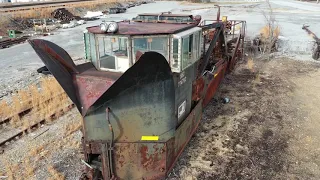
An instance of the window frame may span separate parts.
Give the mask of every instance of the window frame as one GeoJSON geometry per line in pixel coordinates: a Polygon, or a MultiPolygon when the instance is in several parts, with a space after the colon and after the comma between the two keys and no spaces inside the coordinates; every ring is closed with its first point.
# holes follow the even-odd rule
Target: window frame
{"type": "Polygon", "coordinates": [[[170,58],[170,65],[172,72],[180,72],[181,70],[181,50],[182,42],[181,38],[178,38],[173,36],[171,37],[171,41],[170,58]],[[177,67],[172,66],[175,64],[173,45],[174,47],[174,42],[172,41],[177,40],[178,42],[178,49],[177,56],[178,54],[177,65],[178,63],[177,67]]]}
{"type": "MultiPolygon", "coordinates": [[[[180,55],[179,62],[179,68],[173,67],[172,62],[174,61],[173,58],[173,45],[172,46],[170,54],[170,59],[171,57],[170,63],[171,61],[170,65],[172,72],[176,72],[179,73],[186,69],[197,61],[199,60],[201,52],[200,53],[201,43],[201,35],[202,29],[198,27],[195,27],[186,31],[175,34],[174,33],[171,37],[172,41],[171,39],[172,45],[173,43],[173,39],[179,39],[179,57],[180,55]],[[192,49],[191,53],[191,57],[189,63],[184,68],[182,63],[183,59],[183,39],[185,38],[189,38],[191,34],[192,36],[193,34],[193,38],[192,42],[193,44],[191,48],[192,49]],[[196,54],[193,49],[197,43],[195,41],[195,36],[198,34],[198,36],[200,36],[198,40],[199,44],[198,45],[198,49],[196,54]]],[[[188,42],[188,47],[189,47],[189,43],[188,42]]],[[[189,52],[189,48],[188,49],[189,52]]]]}
{"type": "MultiPolygon", "coordinates": [[[[98,34],[94,34],[95,38],[95,48],[97,60],[97,66],[95,66],[98,70],[105,71],[118,72],[122,72],[122,70],[118,69],[118,57],[114,55],[110,55],[115,57],[115,65],[116,69],[107,68],[101,67],[100,53],[100,49],[99,38],[118,38],[122,38],[127,39],[127,50],[129,65],[128,64],[129,68],[132,66],[131,59],[131,53],[130,42],[131,38],[130,36],[122,35],[112,35],[98,34]]],[[[104,53],[105,51],[105,44],[106,44],[104,40],[103,39],[104,53]]],[[[119,41],[118,44],[120,47],[119,41]]],[[[113,48],[112,45],[111,47],[113,48]]]]}

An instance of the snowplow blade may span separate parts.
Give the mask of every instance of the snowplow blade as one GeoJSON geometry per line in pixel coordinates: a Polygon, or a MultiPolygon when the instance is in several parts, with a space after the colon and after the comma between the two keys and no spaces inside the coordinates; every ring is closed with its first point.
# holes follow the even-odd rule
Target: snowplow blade
{"type": "Polygon", "coordinates": [[[76,94],[76,88],[73,83],[73,75],[78,72],[76,66],[71,58],[67,52],[63,49],[52,42],[40,39],[34,39],[28,41],[50,72],[51,72],[62,87],[73,102],[81,113],[81,105],[79,100],[76,94]]]}

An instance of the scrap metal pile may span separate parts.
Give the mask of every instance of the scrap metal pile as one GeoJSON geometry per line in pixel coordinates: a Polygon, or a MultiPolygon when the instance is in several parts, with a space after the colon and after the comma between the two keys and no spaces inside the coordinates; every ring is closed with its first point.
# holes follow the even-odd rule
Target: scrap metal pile
{"type": "Polygon", "coordinates": [[[78,20],[82,19],[78,16],[75,16],[70,12],[66,9],[64,8],[60,8],[55,10],[51,13],[51,14],[53,18],[57,19],[63,22],[69,22],[74,20],[78,20]]]}

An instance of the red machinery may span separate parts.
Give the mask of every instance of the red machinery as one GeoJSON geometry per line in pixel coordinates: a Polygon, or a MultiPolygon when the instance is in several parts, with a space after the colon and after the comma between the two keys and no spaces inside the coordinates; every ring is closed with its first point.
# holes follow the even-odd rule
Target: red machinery
{"type": "Polygon", "coordinates": [[[219,17],[213,21],[201,21],[200,16],[178,15],[167,13],[160,14],[141,14],[132,21],[114,22],[104,22],[100,26],[88,27],[84,35],[86,57],[90,62],[76,66],[68,54],[63,49],[48,41],[38,39],[29,41],[32,46],[50,71],[61,85],[74,103],[83,117],[83,148],[87,170],[83,177],[90,179],[164,179],[175,163],[196,130],[201,119],[203,109],[213,97],[226,73],[233,69],[237,61],[243,57],[245,29],[245,21],[220,21],[219,17]],[[224,28],[227,22],[231,26],[228,30],[224,28]]]}

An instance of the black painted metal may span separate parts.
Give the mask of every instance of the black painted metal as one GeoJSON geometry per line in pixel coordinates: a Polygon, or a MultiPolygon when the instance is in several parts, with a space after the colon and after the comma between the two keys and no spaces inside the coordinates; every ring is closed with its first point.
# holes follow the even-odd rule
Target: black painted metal
{"type": "Polygon", "coordinates": [[[81,107],[80,101],[75,92],[77,92],[73,82],[73,74],[77,73],[77,70],[75,65],[69,54],[60,47],[53,43],[49,41],[37,39],[33,39],[35,40],[29,40],[30,45],[31,45],[40,58],[49,70],[54,76],[65,91],[76,106],[80,113],[82,112],[81,107]],[[57,57],[56,54],[60,56],[61,57],[57,57]]]}

